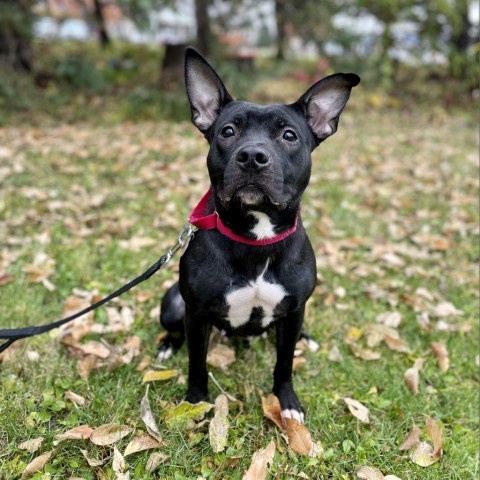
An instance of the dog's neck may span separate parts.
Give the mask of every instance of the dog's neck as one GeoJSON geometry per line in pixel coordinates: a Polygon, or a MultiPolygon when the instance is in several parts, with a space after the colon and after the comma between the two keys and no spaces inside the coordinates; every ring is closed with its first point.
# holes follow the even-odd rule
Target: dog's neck
{"type": "Polygon", "coordinates": [[[248,239],[261,241],[274,239],[295,228],[298,217],[299,209],[298,205],[279,211],[273,207],[267,208],[255,209],[255,207],[246,207],[240,204],[234,204],[226,208],[220,204],[216,204],[215,209],[220,219],[225,226],[232,230],[233,233],[241,237],[248,239]]]}
{"type": "Polygon", "coordinates": [[[235,204],[224,206],[220,203],[215,201],[214,195],[210,189],[193,210],[189,218],[191,224],[200,229],[209,230],[215,229],[235,242],[256,246],[263,246],[279,242],[294,233],[297,229],[299,205],[292,204],[281,211],[265,209],[248,209],[240,204],[235,204]]]}

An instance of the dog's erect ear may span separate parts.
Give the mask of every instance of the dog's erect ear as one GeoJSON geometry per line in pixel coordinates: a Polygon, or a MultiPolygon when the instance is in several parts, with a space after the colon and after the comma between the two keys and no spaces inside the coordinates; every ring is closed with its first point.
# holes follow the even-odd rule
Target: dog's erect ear
{"type": "Polygon", "coordinates": [[[204,134],[214,122],[218,116],[223,107],[233,99],[230,96],[217,73],[197,51],[190,47],[185,50],[185,80],[187,93],[191,109],[192,123],[204,134]]]}
{"type": "Polygon", "coordinates": [[[319,143],[336,132],[340,115],[344,108],[349,98],[351,89],[360,83],[360,79],[356,74],[350,73],[346,74],[338,73],[324,78],[316,83],[296,102],[302,109],[307,119],[309,125],[316,137],[319,143]]]}

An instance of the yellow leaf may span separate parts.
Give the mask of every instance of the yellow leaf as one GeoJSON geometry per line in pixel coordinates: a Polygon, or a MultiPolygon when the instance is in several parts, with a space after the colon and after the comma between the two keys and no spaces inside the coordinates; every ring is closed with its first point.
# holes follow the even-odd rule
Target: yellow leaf
{"type": "Polygon", "coordinates": [[[220,394],[215,401],[215,414],[209,425],[209,438],[212,449],[215,453],[222,452],[225,448],[227,444],[229,427],[228,416],[228,400],[225,394],[220,394]]]}
{"type": "Polygon", "coordinates": [[[165,370],[157,371],[149,370],[144,374],[143,379],[143,383],[155,381],[163,381],[168,380],[177,376],[178,376],[178,371],[174,370],[165,370]]]}

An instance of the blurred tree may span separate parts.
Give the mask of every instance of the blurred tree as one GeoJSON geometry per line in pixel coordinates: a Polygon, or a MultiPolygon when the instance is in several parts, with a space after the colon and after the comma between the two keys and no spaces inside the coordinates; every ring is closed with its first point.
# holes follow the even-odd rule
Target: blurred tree
{"type": "Polygon", "coordinates": [[[12,67],[17,70],[28,72],[32,71],[32,64],[33,58],[31,45],[33,16],[32,12],[33,0],[0,0],[0,63],[12,67]]]}
{"type": "Polygon", "coordinates": [[[449,72],[452,77],[464,80],[469,79],[476,82],[478,62],[473,59],[469,53],[469,49],[474,43],[478,43],[478,25],[472,25],[469,15],[469,11],[472,7],[473,2],[468,0],[420,0],[419,4],[425,12],[416,19],[421,26],[422,36],[433,50],[447,53],[449,64],[449,72]]]}
{"type": "Polygon", "coordinates": [[[110,38],[107,31],[105,23],[105,19],[103,9],[103,2],[100,0],[94,0],[94,14],[99,31],[99,38],[100,42],[103,47],[107,47],[110,43],[110,38]]]}

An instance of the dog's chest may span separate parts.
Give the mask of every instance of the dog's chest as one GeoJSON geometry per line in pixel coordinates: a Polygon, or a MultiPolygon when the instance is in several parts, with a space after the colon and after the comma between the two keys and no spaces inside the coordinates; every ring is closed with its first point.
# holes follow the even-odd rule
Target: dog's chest
{"type": "Polygon", "coordinates": [[[251,280],[245,285],[231,289],[225,294],[225,301],[228,309],[226,319],[232,328],[237,328],[247,323],[255,316],[261,323],[261,327],[266,328],[273,321],[276,308],[280,304],[287,294],[285,288],[273,278],[266,279],[268,266],[268,262],[262,273],[257,277],[251,280]]]}

